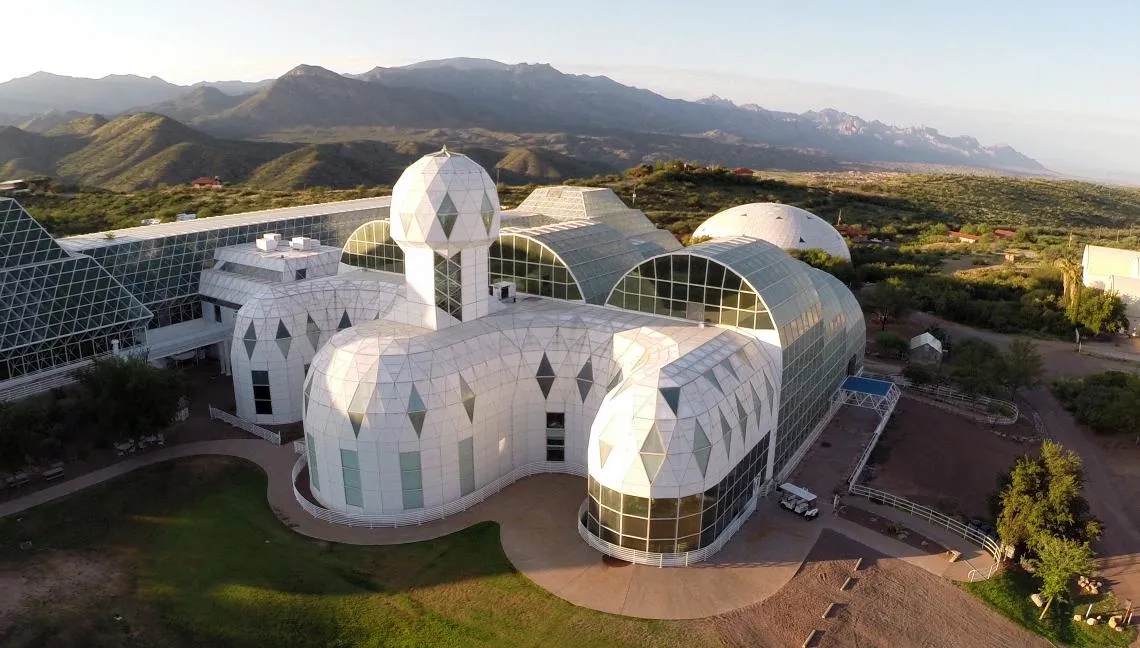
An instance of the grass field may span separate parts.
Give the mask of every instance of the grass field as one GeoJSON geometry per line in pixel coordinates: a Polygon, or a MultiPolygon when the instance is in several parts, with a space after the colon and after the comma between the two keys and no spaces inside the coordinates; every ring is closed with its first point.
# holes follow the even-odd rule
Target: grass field
{"type": "Polygon", "coordinates": [[[258,469],[228,460],[207,459],[160,466],[36,509],[19,520],[0,519],[0,572],[29,569],[60,556],[111,562],[103,581],[124,583],[121,587],[57,587],[50,599],[33,602],[6,633],[0,625],[0,646],[395,646],[613,646],[694,647],[723,645],[712,628],[699,622],[655,622],[613,616],[575,607],[543,591],[513,569],[501,549],[497,525],[485,523],[436,541],[392,547],[353,547],[314,541],[292,532],[275,518],[265,503],[265,477],[258,469]],[[32,541],[34,550],[17,549],[25,541],[32,541]]]}
{"type": "MultiPolygon", "coordinates": [[[[1040,610],[1028,599],[1038,589],[1032,577],[1019,570],[1007,570],[989,580],[964,584],[965,588],[1018,624],[1054,642],[1076,647],[1127,646],[1136,638],[1136,631],[1117,632],[1103,625],[1089,626],[1072,622],[1073,606],[1055,601],[1046,619],[1039,621],[1040,610]]],[[[1106,604],[1094,605],[1093,612],[1106,612],[1114,607],[1111,600],[1106,604]]],[[[1090,601],[1084,601],[1079,607],[1082,614],[1090,601]]]]}

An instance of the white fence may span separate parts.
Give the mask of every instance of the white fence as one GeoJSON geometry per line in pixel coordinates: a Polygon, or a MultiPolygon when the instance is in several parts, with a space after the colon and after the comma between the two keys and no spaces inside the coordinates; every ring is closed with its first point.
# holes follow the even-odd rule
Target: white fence
{"type": "Polygon", "coordinates": [[[881,417],[879,422],[874,432],[849,479],[849,489],[854,488],[858,481],[877,443],[890,419],[889,415],[881,417]]]}
{"type": "MultiPolygon", "coordinates": [[[[995,425],[1007,425],[1015,423],[1020,415],[1019,408],[1015,403],[980,395],[973,395],[942,385],[916,385],[901,375],[887,375],[864,372],[862,376],[893,382],[903,388],[917,392],[956,408],[963,406],[970,408],[984,422],[995,425]],[[997,409],[1002,413],[994,413],[997,409]]],[[[964,413],[955,408],[956,413],[964,413]]]]}
{"type": "Polygon", "coordinates": [[[856,484],[852,484],[849,489],[850,494],[869,498],[873,503],[886,505],[913,515],[932,524],[946,529],[981,547],[993,556],[996,561],[1000,561],[1002,556],[1002,547],[997,541],[979,530],[968,526],[956,519],[929,508],[883,491],[856,484]]]}
{"type": "Polygon", "coordinates": [[[559,462],[535,462],[521,466],[477,490],[457,500],[440,506],[418,509],[391,514],[364,514],[335,512],[313,503],[297,489],[297,478],[307,464],[307,455],[301,454],[292,470],[293,491],[298,504],[309,514],[322,521],[356,527],[383,528],[418,525],[435,521],[460,513],[483,501],[519,479],[539,474],[560,473],[586,477],[586,466],[578,464],[559,462]]]}
{"type": "Polygon", "coordinates": [[[745,508],[712,543],[695,551],[675,553],[653,553],[622,547],[604,540],[590,532],[582,522],[589,500],[584,500],[578,511],[578,530],[581,537],[586,543],[599,552],[631,563],[662,567],[681,567],[702,562],[720,550],[739,530],[755,510],[759,496],[758,489],[754,486],[753,494],[745,508]]]}
{"type": "Polygon", "coordinates": [[[216,419],[243,430],[277,445],[281,445],[282,441],[279,433],[271,431],[239,418],[229,413],[212,406],[209,406],[209,414],[211,419],[216,419]]]}

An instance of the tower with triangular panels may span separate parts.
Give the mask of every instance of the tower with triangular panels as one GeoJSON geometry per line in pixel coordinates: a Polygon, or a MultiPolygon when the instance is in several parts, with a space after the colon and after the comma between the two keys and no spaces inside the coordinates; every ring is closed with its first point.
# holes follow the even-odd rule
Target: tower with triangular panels
{"type": "Polygon", "coordinates": [[[494,182],[482,167],[466,156],[444,150],[427,155],[407,168],[394,186],[390,215],[392,239],[404,250],[407,299],[412,306],[419,309],[419,324],[428,328],[439,329],[488,314],[490,303],[488,291],[488,252],[490,244],[497,239],[500,221],[500,206],[494,182]]]}

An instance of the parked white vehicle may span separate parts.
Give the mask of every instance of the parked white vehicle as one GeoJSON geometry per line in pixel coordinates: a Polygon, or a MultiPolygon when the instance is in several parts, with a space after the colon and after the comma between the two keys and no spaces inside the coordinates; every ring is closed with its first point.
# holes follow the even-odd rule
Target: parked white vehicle
{"type": "Polygon", "coordinates": [[[779,505],[809,520],[815,519],[818,515],[817,496],[809,491],[792,483],[783,483],[778,489],[783,493],[779,505]]]}

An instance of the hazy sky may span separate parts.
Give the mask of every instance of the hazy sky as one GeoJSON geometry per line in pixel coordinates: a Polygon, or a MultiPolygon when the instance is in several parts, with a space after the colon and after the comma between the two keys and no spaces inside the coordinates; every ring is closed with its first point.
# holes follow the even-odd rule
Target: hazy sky
{"type": "Polygon", "coordinates": [[[553,64],[645,66],[692,69],[880,89],[947,104],[979,108],[1026,108],[1133,117],[1140,107],[1140,3],[1131,1],[971,0],[937,3],[885,0],[740,1],[542,0],[422,0],[235,0],[207,5],[168,0],[40,0],[20,4],[18,29],[5,30],[5,56],[0,57],[0,81],[40,70],[79,76],[131,73],[160,76],[175,83],[236,78],[249,80],[277,76],[301,61],[345,72],[362,71],[376,65],[461,55],[553,64]]]}
{"type": "MultiPolygon", "coordinates": [[[[492,58],[506,62],[548,62],[565,70],[612,71],[620,81],[665,92],[653,80],[670,79],[668,96],[692,95],[680,80],[699,77],[777,79],[883,91],[933,105],[1003,113],[1007,122],[1021,114],[1050,112],[1064,128],[1080,120],[1067,115],[1111,116],[1132,124],[1132,137],[1140,137],[1140,3],[1133,0],[961,0],[941,3],[894,0],[726,1],[552,0],[234,0],[206,5],[166,0],[40,0],[20,4],[18,29],[4,30],[6,55],[0,57],[0,81],[41,70],[76,76],[134,73],[186,84],[202,80],[273,78],[302,62],[343,72],[362,72],[372,67],[456,56],[492,58]],[[689,71],[687,75],[660,74],[661,70],[689,71]]],[[[1048,131],[1005,137],[1002,129],[977,134],[989,141],[1007,141],[1032,154],[1038,139],[1049,145],[1048,131]]],[[[1099,156],[1077,134],[1057,157],[1070,158],[1072,149],[1095,165],[1099,156]]],[[[776,106],[777,97],[734,96],[730,89],[720,95],[776,106]]],[[[966,132],[918,112],[919,123],[966,132]]],[[[851,106],[802,105],[785,110],[833,107],[854,111],[860,106],[854,99],[851,106]]],[[[1120,159],[1133,160],[1134,141],[1114,154],[1120,159]]],[[[891,119],[890,109],[874,112],[863,117],[891,119]]]]}

